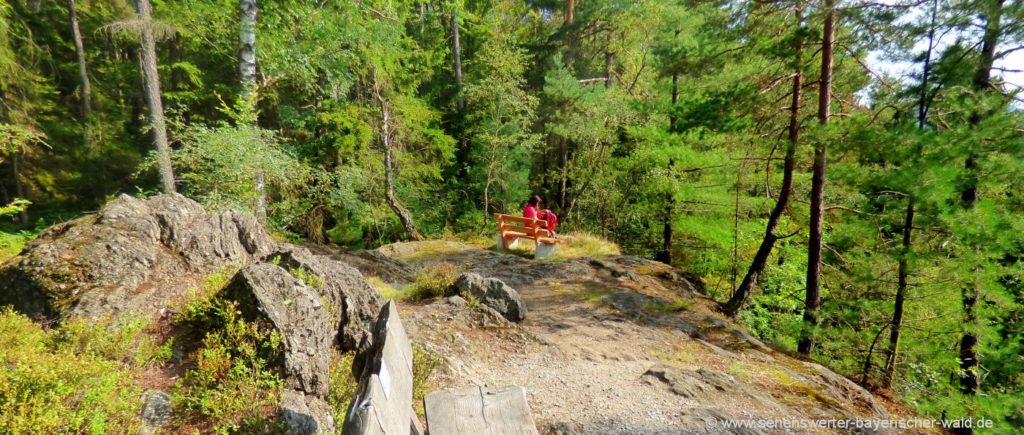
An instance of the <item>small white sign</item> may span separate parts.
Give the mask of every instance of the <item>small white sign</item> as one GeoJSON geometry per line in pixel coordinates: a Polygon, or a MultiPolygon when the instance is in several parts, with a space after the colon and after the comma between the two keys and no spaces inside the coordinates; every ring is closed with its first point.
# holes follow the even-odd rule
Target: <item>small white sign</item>
{"type": "Polygon", "coordinates": [[[390,399],[390,387],[391,381],[390,374],[387,367],[387,365],[382,359],[381,364],[380,372],[378,377],[383,388],[385,398],[390,399]]]}

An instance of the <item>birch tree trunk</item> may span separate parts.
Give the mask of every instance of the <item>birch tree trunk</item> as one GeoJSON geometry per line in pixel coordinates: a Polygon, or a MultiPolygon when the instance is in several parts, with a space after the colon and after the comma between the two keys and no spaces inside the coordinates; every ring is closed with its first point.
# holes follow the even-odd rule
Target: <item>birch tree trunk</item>
{"type": "Polygon", "coordinates": [[[166,129],[166,125],[160,92],[160,86],[157,65],[157,58],[154,33],[151,24],[152,6],[148,0],[135,0],[138,17],[142,22],[140,32],[140,53],[143,75],[143,82],[145,99],[150,113],[150,122],[154,139],[154,143],[157,153],[157,161],[162,190],[166,193],[175,192],[175,184],[166,129]]]}
{"type": "MultiPolygon", "coordinates": [[[[256,104],[257,100],[256,67],[256,34],[257,0],[239,0],[240,22],[239,41],[240,45],[239,54],[239,70],[242,92],[242,100],[247,104],[252,105],[248,108],[255,114],[257,109],[256,104]]],[[[266,223],[268,215],[267,206],[267,197],[265,183],[265,176],[263,170],[257,170],[255,174],[254,187],[256,194],[255,215],[262,223],[266,223]]]]}
{"type": "Polygon", "coordinates": [[[392,118],[388,99],[383,95],[378,79],[374,77],[373,89],[374,97],[378,100],[381,111],[381,123],[380,127],[381,143],[384,152],[385,190],[385,199],[389,206],[399,219],[409,240],[420,240],[421,238],[416,228],[410,212],[402,203],[395,192],[395,180],[393,154],[394,145],[393,140],[392,118]]]}
{"type": "MultiPolygon", "coordinates": [[[[822,242],[823,238],[822,225],[824,210],[823,198],[826,175],[826,162],[827,146],[823,140],[815,145],[812,178],[807,272],[806,280],[805,308],[803,317],[805,330],[798,344],[798,352],[804,355],[812,355],[815,343],[815,330],[818,324],[817,312],[821,304],[820,291],[821,261],[822,242]]],[[[824,0],[825,16],[823,27],[821,74],[819,84],[818,119],[823,126],[828,124],[830,116],[830,108],[834,39],[835,11],[834,0],[824,0]]]]}
{"type": "Polygon", "coordinates": [[[458,20],[458,12],[457,8],[453,7],[451,15],[451,29],[453,38],[454,72],[457,96],[457,107],[459,112],[462,112],[464,105],[464,99],[462,94],[463,90],[463,77],[461,51],[461,44],[458,20]]]}

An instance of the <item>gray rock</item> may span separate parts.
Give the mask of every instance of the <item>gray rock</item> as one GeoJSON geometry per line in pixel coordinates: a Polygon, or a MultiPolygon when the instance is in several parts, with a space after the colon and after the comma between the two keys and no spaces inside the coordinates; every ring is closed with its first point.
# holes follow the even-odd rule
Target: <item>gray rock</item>
{"type": "Polygon", "coordinates": [[[659,381],[667,385],[670,391],[683,397],[698,399],[706,398],[710,394],[724,394],[734,398],[745,396],[761,404],[764,409],[772,410],[782,413],[787,412],[785,408],[773,399],[749,388],[728,374],[703,367],[696,370],[684,369],[664,364],[657,364],[648,369],[642,376],[659,381]]]}
{"type": "Polygon", "coordinates": [[[468,305],[468,302],[460,296],[454,295],[446,298],[445,297],[445,301],[449,304],[454,306],[461,307],[468,305]]]}
{"type": "Polygon", "coordinates": [[[329,351],[334,337],[332,333],[335,329],[330,320],[330,316],[318,293],[279,265],[261,263],[248,266],[240,271],[226,289],[226,298],[238,301],[242,312],[248,319],[261,318],[268,319],[284,338],[285,366],[285,379],[288,387],[305,393],[323,396],[327,394],[329,370],[329,351]]]}
{"type": "Polygon", "coordinates": [[[143,315],[153,315],[203,282],[206,276],[227,266],[248,264],[271,252],[276,244],[251,215],[230,211],[217,214],[207,212],[196,202],[177,194],[164,194],[144,200],[124,195],[111,202],[98,213],[53,226],[28,245],[19,255],[0,267],[0,305],[12,305],[15,309],[31,316],[61,319],[72,317],[97,317],[128,312],[143,315]]]}
{"type": "Polygon", "coordinates": [[[485,278],[475,273],[462,273],[456,281],[456,287],[462,294],[474,297],[482,304],[486,305],[498,312],[507,319],[511,321],[522,321],[527,314],[527,307],[517,292],[502,281],[494,278],[485,278]]]}
{"type": "Polygon", "coordinates": [[[173,411],[172,404],[172,397],[168,394],[162,391],[156,390],[150,390],[143,394],[143,406],[141,416],[143,424],[142,434],[153,434],[166,424],[172,415],[173,411]]]}
{"type": "Polygon", "coordinates": [[[822,390],[842,403],[850,404],[868,410],[874,417],[887,418],[891,416],[887,409],[880,403],[873,394],[854,382],[816,363],[804,362],[803,364],[818,375],[813,381],[820,385],[822,390]]]}
{"type": "Polygon", "coordinates": [[[378,250],[363,250],[338,254],[343,261],[358,269],[363,275],[370,276],[375,276],[389,283],[408,283],[414,280],[414,272],[410,266],[402,261],[388,256],[378,250]]]}
{"type": "Polygon", "coordinates": [[[279,414],[289,434],[334,434],[336,429],[336,424],[329,404],[320,397],[308,395],[296,390],[287,390],[282,393],[279,414]]]}
{"type": "Polygon", "coordinates": [[[644,376],[652,377],[666,384],[672,393],[688,398],[700,398],[715,390],[724,391],[736,387],[736,382],[732,377],[722,373],[709,371],[707,374],[699,373],[699,371],[687,370],[662,364],[658,364],[645,371],[644,376]],[[705,379],[706,374],[709,378],[705,379]]]}
{"type": "Polygon", "coordinates": [[[312,288],[319,295],[336,330],[337,343],[342,350],[364,351],[372,340],[370,330],[380,309],[383,305],[383,300],[377,290],[369,284],[357,269],[325,256],[313,254],[305,248],[293,246],[283,246],[276,252],[267,257],[297,275],[305,276],[312,288]]]}
{"type": "Polygon", "coordinates": [[[336,342],[365,350],[372,347],[371,325],[362,319],[374,317],[363,310],[380,309],[381,301],[375,290],[363,281],[357,271],[325,257],[313,255],[303,248],[293,247],[271,254],[272,262],[254,264],[243,268],[226,287],[224,297],[237,301],[246,318],[268,319],[284,338],[284,368],[286,388],[282,395],[281,416],[290,433],[333,433],[335,428],[334,418],[326,401],[329,385],[329,352],[332,344],[336,342]]]}

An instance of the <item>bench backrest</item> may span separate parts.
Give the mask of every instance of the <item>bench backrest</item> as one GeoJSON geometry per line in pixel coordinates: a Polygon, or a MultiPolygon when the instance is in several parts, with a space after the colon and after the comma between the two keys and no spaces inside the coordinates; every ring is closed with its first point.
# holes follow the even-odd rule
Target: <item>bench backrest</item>
{"type": "Polygon", "coordinates": [[[525,235],[529,238],[544,237],[550,237],[551,233],[547,227],[547,223],[545,220],[528,218],[510,215],[495,213],[494,216],[500,232],[503,234],[510,233],[517,233],[525,235]]]}

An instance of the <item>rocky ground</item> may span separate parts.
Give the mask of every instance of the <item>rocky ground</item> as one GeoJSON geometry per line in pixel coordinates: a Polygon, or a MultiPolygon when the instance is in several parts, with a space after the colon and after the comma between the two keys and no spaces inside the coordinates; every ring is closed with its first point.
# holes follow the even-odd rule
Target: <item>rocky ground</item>
{"type": "MultiPolygon", "coordinates": [[[[442,286],[459,289],[462,295],[416,302],[399,301],[401,315],[414,344],[443,361],[430,388],[524,386],[540,432],[557,434],[764,433],[815,433],[829,430],[791,430],[725,429],[723,422],[829,419],[848,420],[907,418],[908,412],[824,367],[775,350],[715,313],[699,279],[663,264],[630,256],[608,255],[568,236],[558,256],[537,261],[524,252],[498,253],[486,246],[447,241],[399,243],[368,251],[342,252],[326,247],[301,247],[275,241],[250,214],[231,212],[213,213],[181,195],[168,194],[143,200],[122,195],[99,212],[51,227],[14,258],[0,266],[0,303],[49,325],[67,321],[140,316],[153,319],[152,330],[164,332],[210,277],[221,275],[226,285],[209,297],[236,301],[246,318],[269,324],[283,336],[283,389],[279,409],[286,428],[303,433],[333,433],[337,411],[328,408],[330,348],[363,353],[374,346],[369,328],[385,296],[400,294],[422,270],[458,271],[460,278],[442,286]]],[[[181,385],[179,376],[191,359],[178,364],[146,366],[140,375],[145,398],[146,427],[164,425],[170,406],[168,392],[181,385]]],[[[170,349],[179,355],[185,342],[170,349]]],[[[168,336],[155,342],[171,346],[168,336]]]]}
{"type": "Polygon", "coordinates": [[[415,270],[448,262],[464,270],[503,280],[518,291],[530,312],[523,321],[514,324],[480,311],[460,297],[425,303],[401,302],[401,312],[413,341],[442,357],[445,364],[436,380],[436,388],[524,386],[541,433],[573,434],[580,433],[660,434],[677,433],[830,433],[826,430],[728,430],[716,424],[723,420],[784,419],[884,419],[905,417],[907,413],[901,406],[876,397],[849,380],[821,366],[772,349],[712,311],[713,302],[702,296],[699,281],[662,264],[626,256],[536,261],[519,256],[499,254],[479,246],[437,241],[391,245],[349,261],[365,273],[400,288],[415,270]]]}

